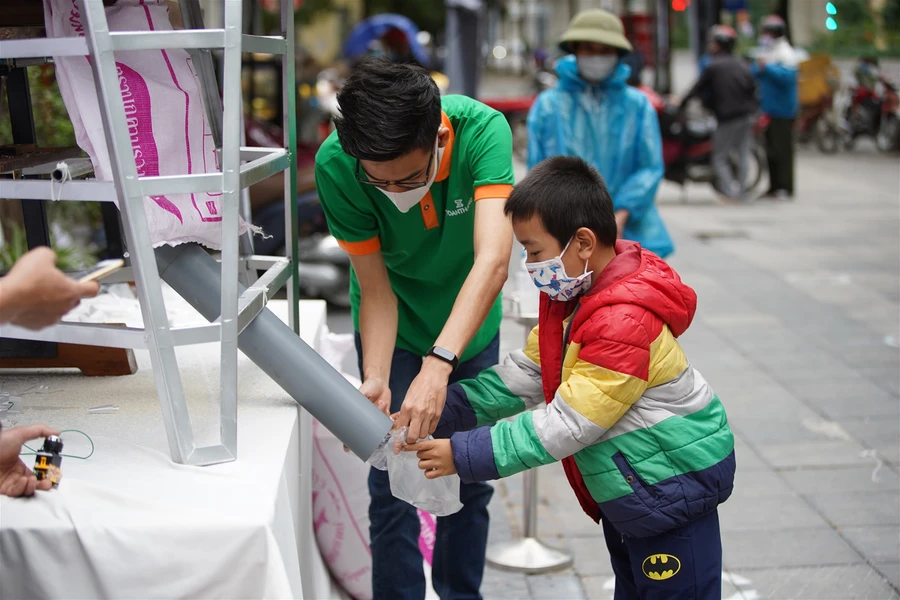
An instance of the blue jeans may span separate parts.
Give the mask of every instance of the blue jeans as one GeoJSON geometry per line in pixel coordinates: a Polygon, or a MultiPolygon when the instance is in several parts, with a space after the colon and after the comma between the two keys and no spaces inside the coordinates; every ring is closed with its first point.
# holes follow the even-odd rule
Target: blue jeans
{"type": "MultiPolygon", "coordinates": [[[[388,473],[372,468],[368,480],[371,499],[369,508],[371,548],[373,567],[373,600],[422,600],[426,594],[422,555],[418,546],[420,527],[416,509],[408,503],[397,499],[391,494],[388,473]]],[[[442,600],[480,600],[489,522],[488,507],[494,488],[484,483],[460,485],[460,499],[464,506],[459,513],[438,518],[432,569],[433,587],[442,600]]],[[[421,367],[423,358],[405,350],[394,349],[389,383],[392,414],[399,411],[408,389],[421,367]]],[[[482,371],[499,362],[499,333],[481,353],[461,364],[451,376],[450,383],[475,377],[482,371]]],[[[362,351],[360,335],[356,332],[356,343],[360,372],[362,372],[362,351]]]]}

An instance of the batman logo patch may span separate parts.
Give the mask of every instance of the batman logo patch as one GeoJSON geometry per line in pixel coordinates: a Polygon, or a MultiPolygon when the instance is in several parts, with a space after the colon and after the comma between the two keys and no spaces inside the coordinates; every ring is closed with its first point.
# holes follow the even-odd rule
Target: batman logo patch
{"type": "Polygon", "coordinates": [[[680,571],[681,563],[677,557],[669,554],[654,554],[646,558],[642,564],[642,571],[647,578],[656,581],[662,581],[667,580],[673,577],[680,571]]]}

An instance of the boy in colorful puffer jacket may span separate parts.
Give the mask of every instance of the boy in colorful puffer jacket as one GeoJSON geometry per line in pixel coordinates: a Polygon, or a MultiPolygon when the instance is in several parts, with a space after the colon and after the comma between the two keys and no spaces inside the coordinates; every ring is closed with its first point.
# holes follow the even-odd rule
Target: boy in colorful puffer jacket
{"type": "Polygon", "coordinates": [[[596,522],[601,522],[616,578],[616,599],[720,598],[721,594],[721,544],[717,507],[731,495],[735,470],[734,439],[722,404],[702,376],[691,365],[676,339],[689,327],[696,308],[696,295],[664,261],[635,242],[618,240],[612,202],[600,174],[582,160],[572,157],[553,157],[538,165],[514,190],[505,205],[517,238],[528,252],[527,270],[542,293],[538,327],[532,331],[525,349],[511,353],[502,364],[448,387],[446,404],[435,437],[450,437],[406,446],[416,453],[428,479],[458,473],[463,482],[492,480],[560,460],[583,510],[596,522]],[[501,420],[522,412],[514,421],[501,420]]]}

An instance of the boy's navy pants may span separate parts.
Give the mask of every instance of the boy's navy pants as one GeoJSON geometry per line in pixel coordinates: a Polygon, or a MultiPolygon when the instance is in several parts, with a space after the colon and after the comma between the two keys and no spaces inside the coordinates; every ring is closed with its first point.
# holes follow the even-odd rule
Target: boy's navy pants
{"type": "Polygon", "coordinates": [[[679,528],[657,536],[645,538],[624,537],[605,519],[601,521],[615,576],[615,600],[709,600],[721,598],[722,550],[718,516],[717,510],[697,520],[679,528]]]}

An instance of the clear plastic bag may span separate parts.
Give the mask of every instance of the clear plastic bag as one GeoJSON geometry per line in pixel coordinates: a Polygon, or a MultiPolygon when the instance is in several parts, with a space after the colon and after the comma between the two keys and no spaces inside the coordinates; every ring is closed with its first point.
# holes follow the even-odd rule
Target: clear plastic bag
{"type": "MultiPolygon", "coordinates": [[[[408,433],[408,428],[404,427],[399,430],[391,430],[384,442],[373,454],[367,462],[374,467],[388,472],[392,495],[424,511],[437,516],[447,516],[455,513],[462,509],[463,505],[459,500],[460,480],[457,475],[428,479],[418,465],[418,459],[415,452],[404,452],[400,450],[408,433]]],[[[430,435],[427,440],[433,439],[430,435]]]]}

